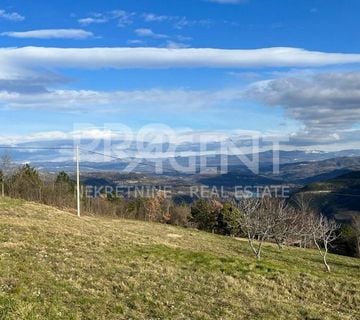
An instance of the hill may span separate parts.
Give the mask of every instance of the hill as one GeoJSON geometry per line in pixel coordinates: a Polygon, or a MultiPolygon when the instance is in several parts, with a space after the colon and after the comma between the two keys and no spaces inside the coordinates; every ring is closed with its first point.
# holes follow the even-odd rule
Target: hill
{"type": "Polygon", "coordinates": [[[182,228],[136,221],[94,217],[77,218],[74,214],[42,205],[17,200],[0,199],[0,315],[1,319],[355,319],[360,317],[360,265],[358,259],[333,255],[328,256],[334,271],[330,274],[323,272],[321,258],[315,250],[285,248],[281,251],[270,244],[265,246],[263,262],[256,262],[245,241],[182,228]]]}
{"type": "Polygon", "coordinates": [[[300,190],[302,192],[306,192],[313,195],[314,200],[319,210],[328,215],[336,216],[340,219],[340,215],[345,218],[347,215],[360,214],[360,171],[351,171],[332,179],[325,180],[325,181],[313,183],[300,190]]]}
{"type": "Polygon", "coordinates": [[[272,167],[264,169],[268,176],[274,178],[282,180],[283,182],[301,184],[299,185],[304,185],[323,180],[335,178],[348,172],[360,170],[360,157],[340,157],[317,161],[312,161],[280,164],[280,174],[272,174],[272,167]]]}

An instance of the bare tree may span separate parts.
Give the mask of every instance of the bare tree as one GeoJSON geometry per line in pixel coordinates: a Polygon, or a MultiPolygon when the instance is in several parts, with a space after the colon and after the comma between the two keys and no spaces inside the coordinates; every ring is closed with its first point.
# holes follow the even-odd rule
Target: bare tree
{"type": "Polygon", "coordinates": [[[301,193],[297,193],[292,199],[295,205],[300,212],[307,212],[311,211],[312,206],[311,205],[312,201],[312,197],[311,195],[304,192],[299,192],[301,193]]]}
{"type": "Polygon", "coordinates": [[[324,264],[327,272],[331,272],[331,268],[327,262],[327,256],[329,248],[332,242],[336,240],[339,236],[335,233],[339,229],[340,225],[333,220],[328,219],[328,218],[321,214],[318,216],[313,215],[310,220],[312,225],[312,232],[313,240],[319,252],[323,259],[324,264]]]}
{"type": "Polygon", "coordinates": [[[271,223],[272,227],[270,236],[276,243],[280,250],[284,244],[297,237],[300,233],[300,216],[295,209],[290,206],[285,200],[281,199],[264,198],[262,204],[263,208],[266,212],[268,219],[271,223]]]}
{"type": "Polygon", "coordinates": [[[264,199],[254,198],[244,198],[239,201],[238,205],[239,209],[239,224],[241,229],[247,237],[250,247],[255,255],[257,260],[261,260],[261,255],[263,244],[271,235],[271,231],[273,227],[274,222],[272,218],[264,205],[264,199]]]}
{"type": "Polygon", "coordinates": [[[310,243],[312,242],[313,232],[314,218],[319,214],[314,212],[312,208],[312,196],[308,194],[302,192],[297,194],[296,194],[294,198],[292,199],[295,207],[297,217],[295,227],[296,225],[296,231],[295,233],[299,239],[299,243],[300,247],[307,248],[310,243]]]}

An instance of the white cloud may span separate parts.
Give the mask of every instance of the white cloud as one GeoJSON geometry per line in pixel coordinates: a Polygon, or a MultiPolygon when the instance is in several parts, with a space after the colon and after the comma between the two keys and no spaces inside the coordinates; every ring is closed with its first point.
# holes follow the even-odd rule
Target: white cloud
{"type": "Polygon", "coordinates": [[[172,18],[174,17],[163,15],[159,15],[152,13],[144,13],[142,16],[146,22],[161,22],[174,19],[172,18]]]}
{"type": "Polygon", "coordinates": [[[166,47],[170,49],[171,49],[188,48],[189,46],[188,44],[180,42],[169,40],[166,43],[166,47]]]}
{"type": "Polygon", "coordinates": [[[143,109],[159,110],[161,108],[170,112],[176,112],[180,110],[210,107],[218,103],[222,103],[240,98],[242,94],[239,90],[227,89],[229,90],[207,91],[185,90],[181,89],[173,90],[167,90],[155,89],[131,91],[117,91],[107,92],[87,90],[55,90],[51,91],[45,90],[24,90],[12,91],[6,88],[2,90],[0,86],[0,104],[8,108],[53,109],[72,112],[91,109],[94,112],[115,112],[132,111],[135,105],[143,109]]]}
{"type": "Polygon", "coordinates": [[[2,32],[0,35],[5,36],[16,38],[27,38],[50,39],[83,39],[88,38],[93,36],[93,33],[80,29],[38,29],[40,30],[35,30],[16,32],[2,32]]]}
{"type": "Polygon", "coordinates": [[[196,26],[194,25],[200,26],[207,27],[212,24],[212,21],[208,19],[194,20],[190,20],[186,17],[175,17],[173,27],[180,30],[186,27],[187,27],[196,26]]]}
{"type": "Polygon", "coordinates": [[[145,45],[147,43],[143,40],[137,39],[131,39],[127,41],[128,44],[133,45],[137,45],[137,46],[141,45],[145,45]]]}
{"type": "Polygon", "coordinates": [[[83,26],[87,26],[91,24],[97,24],[106,23],[108,20],[105,18],[100,18],[86,17],[88,18],[84,18],[78,19],[79,24],[81,24],[83,26]]]}
{"type": "Polygon", "coordinates": [[[7,12],[4,10],[0,10],[0,18],[8,20],[17,22],[18,21],[22,21],[26,18],[25,17],[16,12],[7,12]]]}
{"type": "MultiPolygon", "coordinates": [[[[107,149],[105,153],[124,158],[163,158],[176,156],[223,155],[225,150],[221,148],[221,142],[230,142],[237,146],[227,150],[227,155],[246,154],[252,152],[252,138],[260,138],[259,145],[259,151],[269,150],[272,145],[271,141],[282,141],[281,150],[301,150],[313,153],[313,150],[334,151],[360,148],[359,142],[355,137],[359,135],[359,130],[352,132],[352,136],[339,135],[315,138],[311,137],[300,140],[295,134],[288,143],[289,135],[283,132],[270,132],[238,130],[196,131],[189,128],[172,128],[165,125],[153,124],[148,125],[138,130],[134,130],[127,126],[119,123],[98,127],[90,124],[77,127],[70,131],[47,131],[30,133],[25,135],[15,135],[7,134],[0,136],[0,144],[9,145],[31,143],[31,146],[46,147],[49,140],[53,145],[60,147],[73,148],[75,144],[80,143],[84,149],[103,151],[99,142],[106,140],[111,143],[111,148],[107,149]],[[142,147],[144,142],[164,144],[161,152],[143,150],[142,147]],[[207,143],[206,150],[202,151],[199,143],[207,143]]],[[[73,150],[59,150],[59,155],[68,156],[68,159],[62,159],[57,161],[70,160],[73,155],[73,150]]],[[[93,157],[87,158],[84,154],[81,160],[98,161],[106,161],[110,159],[97,159],[93,157]]],[[[35,153],[34,149],[22,152],[35,153]]],[[[52,154],[53,160],[58,159],[56,154],[52,154]]]]}
{"type": "Polygon", "coordinates": [[[110,17],[110,19],[114,19],[117,20],[119,28],[133,23],[133,21],[132,19],[135,14],[136,13],[127,12],[123,10],[114,10],[108,13],[108,14],[110,17]]]}
{"type": "Polygon", "coordinates": [[[289,116],[305,124],[306,130],[333,131],[337,129],[343,129],[360,122],[360,73],[353,72],[341,73],[325,73],[315,74],[306,78],[298,78],[294,77],[282,78],[257,82],[251,86],[247,93],[249,97],[260,100],[269,105],[274,106],[280,105],[284,107],[289,116]]]}
{"type": "Polygon", "coordinates": [[[53,110],[60,110],[64,112],[114,112],[119,113],[139,111],[144,114],[163,113],[176,115],[197,112],[223,112],[228,106],[237,107],[237,113],[241,111],[245,100],[258,100],[269,106],[279,106],[283,108],[287,117],[297,125],[290,130],[294,131],[289,144],[296,146],[329,145],[334,143],[347,144],[355,143],[358,139],[360,118],[360,73],[350,73],[330,73],[314,74],[307,77],[288,77],[256,82],[246,89],[241,88],[223,89],[215,91],[211,90],[196,90],[180,89],[164,90],[158,89],[123,91],[63,90],[50,90],[45,88],[41,80],[37,84],[30,81],[27,86],[25,81],[0,81],[0,105],[5,108],[17,108],[53,110]]]}
{"type": "Polygon", "coordinates": [[[78,23],[83,26],[86,26],[92,24],[96,24],[105,23],[111,21],[117,21],[118,26],[121,27],[132,24],[135,13],[129,12],[122,10],[115,10],[111,11],[102,13],[97,12],[89,14],[89,16],[82,18],[78,19],[78,23]]]}
{"type": "Polygon", "coordinates": [[[160,15],[152,13],[143,13],[141,16],[144,21],[145,22],[149,23],[160,22],[167,22],[172,24],[173,28],[178,29],[183,29],[183,28],[197,25],[200,26],[209,26],[212,22],[212,21],[208,19],[190,20],[186,17],[184,16],[176,16],[160,15]]]}
{"type": "Polygon", "coordinates": [[[17,79],[29,75],[38,69],[71,68],[89,69],[112,68],[118,69],[125,68],[232,68],[267,67],[314,67],[360,63],[360,54],[318,52],[295,48],[270,48],[245,50],[225,49],[195,48],[178,49],[129,47],[107,48],[60,48],[38,47],[22,47],[20,48],[0,48],[0,79],[17,79]]]}
{"type": "MultiPolygon", "coordinates": [[[[167,36],[169,35],[156,33],[151,29],[147,28],[139,28],[134,31],[138,37],[157,39],[168,39],[165,43],[160,46],[170,49],[175,49],[186,48],[190,47],[190,45],[184,42],[192,40],[192,38],[179,35],[167,36]],[[174,39],[169,39],[172,38],[174,39]]],[[[145,42],[141,40],[134,42],[134,40],[131,40],[127,42],[130,44],[136,44],[140,45],[141,44],[145,45],[145,42]]]]}
{"type": "Polygon", "coordinates": [[[134,31],[138,36],[143,37],[148,37],[157,39],[161,39],[168,38],[168,36],[164,34],[159,34],[152,31],[151,29],[147,28],[139,28],[134,31]]]}

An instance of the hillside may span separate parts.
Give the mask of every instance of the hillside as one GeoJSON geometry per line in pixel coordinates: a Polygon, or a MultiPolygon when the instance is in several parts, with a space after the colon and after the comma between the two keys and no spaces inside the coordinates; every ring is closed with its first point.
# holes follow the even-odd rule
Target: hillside
{"type": "Polygon", "coordinates": [[[73,214],[45,206],[18,200],[2,199],[0,203],[0,244],[1,248],[0,271],[0,319],[355,319],[360,317],[360,264],[358,259],[333,255],[328,256],[333,269],[331,274],[324,273],[320,257],[316,251],[285,247],[282,252],[270,244],[265,247],[262,262],[256,263],[245,241],[215,235],[194,230],[136,221],[89,217],[78,218],[73,214]]]}
{"type": "Polygon", "coordinates": [[[352,171],[334,178],[311,184],[303,188],[300,192],[306,192],[312,195],[315,203],[321,212],[331,216],[342,216],[344,219],[347,215],[360,214],[360,171],[352,171]]]}
{"type": "Polygon", "coordinates": [[[234,171],[225,174],[219,175],[212,177],[208,177],[199,179],[198,182],[207,185],[211,187],[215,186],[218,187],[229,188],[233,190],[235,186],[260,186],[277,185],[282,184],[280,180],[271,179],[263,176],[254,174],[250,172],[245,172],[247,173],[234,171]]]}

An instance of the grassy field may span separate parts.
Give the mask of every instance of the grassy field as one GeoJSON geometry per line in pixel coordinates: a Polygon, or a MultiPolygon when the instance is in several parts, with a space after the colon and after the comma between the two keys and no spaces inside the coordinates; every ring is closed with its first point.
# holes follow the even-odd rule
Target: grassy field
{"type": "Polygon", "coordinates": [[[331,274],[325,273],[317,252],[303,249],[285,248],[281,251],[270,244],[265,246],[262,263],[256,262],[245,241],[210,234],[194,230],[135,221],[88,217],[78,218],[73,214],[45,206],[18,200],[2,199],[0,205],[0,319],[240,319],[360,319],[360,259],[330,255],[329,260],[333,270],[331,274]]]}

